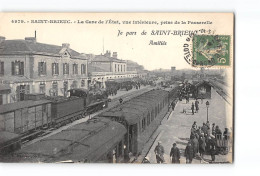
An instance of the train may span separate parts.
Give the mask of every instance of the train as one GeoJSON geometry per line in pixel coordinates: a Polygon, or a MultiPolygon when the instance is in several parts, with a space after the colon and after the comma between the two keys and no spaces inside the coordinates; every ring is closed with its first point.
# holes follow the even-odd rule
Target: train
{"type": "Polygon", "coordinates": [[[12,153],[12,157],[8,157],[8,162],[41,162],[46,163],[61,162],[84,163],[126,163],[130,162],[130,156],[139,156],[146,142],[149,140],[153,133],[158,127],[169,110],[169,105],[174,91],[176,91],[176,87],[168,90],[160,89],[155,89],[151,90],[104,111],[98,115],[87,121],[67,128],[58,133],[55,134],[28,145],[17,151],[12,153]]]}
{"type": "Polygon", "coordinates": [[[62,96],[54,97],[46,96],[43,94],[31,94],[27,95],[27,100],[3,105],[0,106],[0,153],[7,153],[16,149],[20,149],[21,142],[31,140],[36,137],[43,134],[43,130],[51,128],[58,128],[64,125],[98,111],[102,109],[107,108],[109,100],[106,92],[101,90],[95,92],[84,89],[77,88],[69,90],[70,96],[68,97],[60,97],[62,96]],[[15,139],[21,139],[19,140],[13,140],[15,139]]]}

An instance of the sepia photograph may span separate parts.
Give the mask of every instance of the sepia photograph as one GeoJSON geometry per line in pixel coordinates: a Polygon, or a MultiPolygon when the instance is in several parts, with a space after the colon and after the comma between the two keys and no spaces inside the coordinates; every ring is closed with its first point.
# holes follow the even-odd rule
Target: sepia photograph
{"type": "Polygon", "coordinates": [[[234,13],[52,13],[0,12],[0,163],[95,163],[140,164],[232,164],[234,159],[234,27],[234,13]]]}

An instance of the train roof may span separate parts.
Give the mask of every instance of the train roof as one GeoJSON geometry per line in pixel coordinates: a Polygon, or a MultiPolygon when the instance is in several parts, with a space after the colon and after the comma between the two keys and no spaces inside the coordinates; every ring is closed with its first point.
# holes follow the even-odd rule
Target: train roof
{"type": "Polygon", "coordinates": [[[48,100],[44,99],[45,100],[40,100],[36,101],[30,100],[22,101],[8,104],[0,105],[0,114],[2,114],[14,111],[16,110],[25,108],[38,106],[38,105],[50,103],[52,101],[48,100]]]}
{"type": "Polygon", "coordinates": [[[109,150],[116,146],[113,145],[120,141],[126,133],[126,128],[121,124],[111,120],[104,118],[94,118],[88,121],[76,125],[62,131],[25,147],[15,153],[15,156],[21,159],[21,162],[59,162],[66,161],[70,160],[74,162],[79,162],[83,161],[94,162],[104,155],[109,150]]]}
{"type": "Polygon", "coordinates": [[[160,89],[158,90],[152,90],[143,94],[123,103],[123,104],[104,112],[100,114],[100,116],[109,117],[115,117],[122,118],[122,117],[126,120],[129,125],[138,123],[141,118],[146,117],[148,113],[151,113],[152,109],[163,99],[168,96],[168,92],[160,89]]]}

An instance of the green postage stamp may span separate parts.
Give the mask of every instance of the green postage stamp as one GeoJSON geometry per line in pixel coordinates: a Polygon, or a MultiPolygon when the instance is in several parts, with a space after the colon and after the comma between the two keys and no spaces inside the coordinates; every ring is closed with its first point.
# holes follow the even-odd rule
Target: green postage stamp
{"type": "Polygon", "coordinates": [[[195,35],[193,39],[193,60],[192,65],[196,67],[199,66],[229,66],[230,64],[230,36],[228,35],[195,35]]]}

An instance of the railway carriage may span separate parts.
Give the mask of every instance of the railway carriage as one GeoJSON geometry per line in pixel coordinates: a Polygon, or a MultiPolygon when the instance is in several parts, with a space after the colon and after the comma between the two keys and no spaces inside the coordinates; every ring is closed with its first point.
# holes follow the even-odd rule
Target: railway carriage
{"type": "Polygon", "coordinates": [[[169,100],[168,99],[168,92],[163,90],[152,90],[128,101],[125,102],[119,106],[102,113],[102,114],[98,116],[109,118],[120,123],[124,124],[127,130],[127,135],[125,140],[125,144],[127,147],[127,151],[132,153],[137,156],[141,151],[145,143],[149,139],[153,132],[159,126],[160,122],[164,116],[168,111],[169,100]],[[154,125],[150,126],[153,122],[154,125]],[[158,120],[155,119],[158,118],[158,120]]]}
{"type": "Polygon", "coordinates": [[[15,162],[45,162],[43,163],[58,162],[93,163],[93,162],[108,163],[119,163],[124,161],[124,136],[126,135],[126,131],[125,127],[121,124],[110,120],[106,118],[94,118],[86,122],[78,124],[69,128],[65,129],[58,133],[43,139],[30,145],[29,145],[14,153],[11,159],[15,162]]]}

